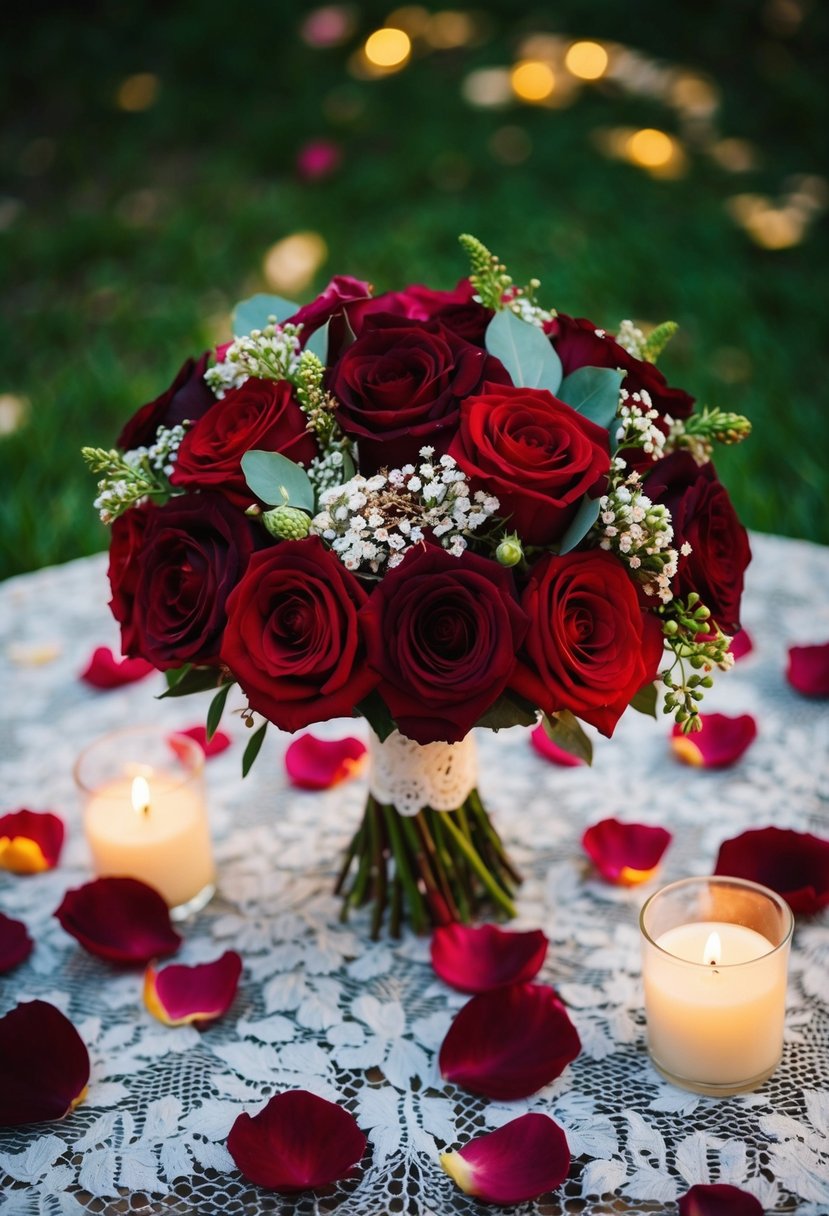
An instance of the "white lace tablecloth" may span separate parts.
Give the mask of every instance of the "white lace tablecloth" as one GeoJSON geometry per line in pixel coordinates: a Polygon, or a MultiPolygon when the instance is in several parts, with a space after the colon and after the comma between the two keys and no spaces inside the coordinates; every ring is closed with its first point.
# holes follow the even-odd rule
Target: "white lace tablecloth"
{"type": "MultiPolygon", "coordinates": [[[[755,1093],[724,1100],[698,1097],[664,1084],[649,1063],[644,1042],[637,911],[650,889],[618,890],[592,878],[578,844],[585,825],[610,814],[671,827],[675,837],[658,881],[711,871],[720,841],[751,826],[782,825],[829,835],[829,703],[800,699],[784,681],[786,645],[829,639],[829,549],[758,535],[743,617],[756,648],[710,695],[708,707],[758,716],[760,737],[739,765],[720,773],[683,768],[668,753],[669,723],[628,715],[611,743],[600,739],[593,769],[555,769],[533,753],[525,729],[480,734],[481,789],[526,878],[520,897],[520,925],[544,928],[552,943],[542,976],[568,1001],[584,1051],[556,1082],[528,1101],[500,1105],[464,1093],[440,1080],[435,1057],[451,1018],[466,999],[445,987],[430,970],[426,940],[370,943],[367,913],[342,926],[331,886],[341,849],[358,821],[365,790],[362,780],[317,795],[288,788],[281,761],[287,738],[272,730],[253,772],[243,783],[239,775],[244,727],[237,714],[225,714],[235,745],[207,766],[213,832],[220,866],[220,895],[189,925],[177,962],[204,962],[233,947],[244,957],[244,972],[236,1002],[225,1018],[204,1031],[162,1027],[142,1006],[140,974],[115,970],[81,950],[51,916],[66,890],[91,877],[70,771],[84,744],[115,727],[157,721],[184,728],[204,719],[206,697],[157,702],[161,676],[109,693],[94,692],[76,679],[95,644],[118,644],[108,609],[102,556],[6,582],[0,589],[0,809],[54,810],[68,823],[68,841],[58,870],[26,879],[0,873],[0,908],[27,923],[37,946],[28,961],[0,980],[0,1014],[32,997],[51,1001],[69,1015],[91,1051],[92,1073],[87,1101],[64,1121],[0,1132],[0,1213],[63,1214],[133,1212],[169,1214],[340,1213],[344,1216],[482,1212],[440,1170],[437,1153],[530,1109],[548,1112],[565,1128],[574,1159],[569,1177],[553,1198],[521,1207],[521,1213],[664,1213],[694,1182],[727,1181],[755,1192],[768,1212],[828,1216],[829,1201],[829,916],[798,923],[792,957],[784,1060],[774,1077],[755,1093]],[[224,1143],[238,1112],[258,1110],[275,1091],[301,1086],[345,1105],[369,1137],[369,1150],[357,1177],[323,1194],[283,1198],[252,1186],[235,1170],[224,1143]]],[[[329,723],[320,733],[360,733],[363,723],[329,723]]]]}

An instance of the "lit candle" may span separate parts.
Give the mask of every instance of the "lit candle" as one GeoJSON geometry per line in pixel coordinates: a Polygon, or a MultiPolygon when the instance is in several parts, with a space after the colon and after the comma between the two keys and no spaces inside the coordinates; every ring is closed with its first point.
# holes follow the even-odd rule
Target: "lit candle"
{"type": "Polygon", "coordinates": [[[782,1050],[788,955],[793,919],[787,904],[776,894],[756,884],[720,877],[684,880],[656,893],[644,906],[641,919],[643,938],[643,976],[649,1050],[656,1067],[671,1081],[699,1092],[726,1095],[757,1087],[776,1069],[782,1050]]]}
{"type": "Polygon", "coordinates": [[[172,909],[187,913],[206,903],[214,889],[214,867],[202,784],[203,754],[197,743],[185,736],[174,736],[172,740],[153,731],[122,732],[98,741],[83,754],[76,767],[76,779],[85,797],[84,827],[96,874],[103,876],[127,876],[137,878],[156,888],[172,909]]]}

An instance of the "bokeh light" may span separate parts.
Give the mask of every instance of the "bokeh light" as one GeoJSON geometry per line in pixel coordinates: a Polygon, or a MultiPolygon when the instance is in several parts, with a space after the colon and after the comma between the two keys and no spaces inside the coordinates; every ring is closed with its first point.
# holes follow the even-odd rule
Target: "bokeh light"
{"type": "Polygon", "coordinates": [[[326,5],[313,10],[303,19],[299,30],[301,38],[310,46],[317,48],[331,47],[340,45],[348,39],[354,31],[355,23],[355,12],[350,6],[334,5],[326,5]]]}
{"type": "Polygon", "coordinates": [[[0,393],[0,438],[13,434],[24,426],[28,418],[30,406],[27,398],[10,393],[0,393]]]}
{"type": "Polygon", "coordinates": [[[430,46],[438,50],[453,49],[467,45],[475,39],[476,33],[475,21],[471,13],[454,10],[443,10],[433,15],[424,31],[424,38],[430,46]]]}
{"type": "Polygon", "coordinates": [[[119,108],[128,112],[140,112],[151,108],[157,100],[160,87],[159,77],[151,73],[143,72],[126,77],[119,86],[116,95],[116,101],[119,108]]]}
{"type": "Polygon", "coordinates": [[[669,164],[674,154],[675,145],[673,139],[663,131],[653,128],[644,128],[631,135],[627,142],[627,153],[630,160],[639,165],[646,168],[660,168],[669,164]]]}
{"type": "Polygon", "coordinates": [[[593,41],[586,40],[573,43],[569,48],[565,57],[565,66],[572,75],[580,79],[590,81],[600,79],[607,70],[609,59],[608,53],[602,45],[593,41]]]}
{"type": "Polygon", "coordinates": [[[407,62],[411,53],[411,39],[405,31],[395,27],[384,27],[373,32],[366,41],[364,48],[365,59],[373,66],[387,71],[401,69],[407,62]]]}
{"type": "Polygon", "coordinates": [[[406,5],[396,9],[387,16],[387,27],[397,28],[407,33],[412,39],[424,36],[429,28],[432,16],[426,8],[420,5],[406,5]]]}
{"type": "Polygon", "coordinates": [[[463,81],[461,89],[464,99],[472,105],[485,108],[504,106],[512,100],[513,95],[509,71],[505,67],[480,68],[468,74],[463,81]]]}
{"type": "Polygon", "coordinates": [[[301,292],[308,287],[317,271],[326,260],[328,255],[327,243],[319,233],[312,231],[300,231],[285,237],[270,247],[263,260],[263,273],[268,285],[272,290],[289,294],[301,292]]]}
{"type": "Polygon", "coordinates": [[[523,60],[515,65],[511,72],[511,86],[516,96],[521,100],[532,103],[541,103],[553,94],[556,83],[555,75],[549,64],[540,60],[523,60]]]}

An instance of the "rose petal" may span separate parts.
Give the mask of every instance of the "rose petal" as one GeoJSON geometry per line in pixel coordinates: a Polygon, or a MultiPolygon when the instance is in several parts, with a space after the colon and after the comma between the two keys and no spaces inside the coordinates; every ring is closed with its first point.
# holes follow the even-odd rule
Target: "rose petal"
{"type": "Polygon", "coordinates": [[[829,841],[810,834],[774,827],[750,830],[724,842],[720,847],[714,873],[747,879],[768,887],[784,897],[795,913],[812,914],[829,905],[829,841]]]}
{"type": "Polygon", "coordinates": [[[550,1116],[539,1113],[528,1113],[470,1142],[461,1150],[441,1154],[440,1161],[443,1168],[463,1191],[487,1202],[508,1205],[533,1200],[559,1186],[569,1171],[571,1156],[564,1131],[550,1116]]]}
{"type": "Polygon", "coordinates": [[[367,750],[365,744],[359,739],[352,737],[331,741],[318,738],[309,732],[295,739],[287,748],[285,754],[285,768],[292,784],[301,788],[318,790],[328,788],[357,775],[364,766],[364,760],[367,750]]]}
{"type": "Polygon", "coordinates": [[[577,1057],[581,1048],[579,1037],[555,991],[547,985],[516,984],[473,997],[457,1014],[441,1047],[439,1061],[442,1077],[474,1093],[505,1101],[529,1096],[559,1076],[567,1064],[577,1057]]]}
{"type": "Polygon", "coordinates": [[[693,766],[717,768],[730,766],[740,759],[758,734],[755,718],[748,714],[731,717],[725,714],[713,713],[702,717],[702,729],[692,734],[684,735],[679,724],[675,725],[672,732],[671,745],[677,757],[685,763],[693,766]]]}
{"type": "Polygon", "coordinates": [[[276,1094],[255,1117],[244,1112],[237,1118],[228,1136],[227,1147],[237,1166],[246,1178],[258,1185],[277,1191],[289,1193],[319,1188],[348,1176],[365,1151],[366,1139],[352,1115],[337,1105],[302,1089],[276,1094]]]}
{"type": "Polygon", "coordinates": [[[754,648],[753,640],[746,629],[742,628],[732,638],[729,652],[733,655],[735,662],[752,652],[754,648]]]}
{"type": "Polygon", "coordinates": [[[55,1006],[40,1000],[20,1004],[0,1020],[0,1126],[15,1126],[62,1118],[83,1100],[90,1075],[89,1054],[73,1024],[55,1006]]]}
{"type": "Polygon", "coordinates": [[[143,658],[129,658],[117,659],[109,647],[97,647],[79,678],[91,686],[103,690],[110,690],[140,680],[156,669],[143,658]]]}
{"type": "Polygon", "coordinates": [[[218,960],[193,966],[173,964],[159,971],[151,964],[145,972],[144,989],[144,1002],[150,1013],[166,1025],[176,1026],[194,1023],[201,1025],[214,1021],[228,1011],[235,997],[242,968],[242,958],[234,951],[227,951],[218,960]]]}
{"type": "Polygon", "coordinates": [[[0,974],[9,971],[27,958],[33,949],[34,944],[23,922],[13,919],[0,912],[0,974]]]}
{"type": "Polygon", "coordinates": [[[531,732],[530,739],[533,748],[545,759],[557,765],[569,767],[581,766],[584,761],[563,749],[550,738],[542,723],[531,732]]]}
{"type": "Polygon", "coordinates": [[[800,646],[791,646],[788,651],[787,679],[791,686],[802,695],[810,697],[829,697],[829,642],[820,645],[800,646]]]}
{"type": "Polygon", "coordinates": [[[0,869],[6,869],[17,874],[33,874],[56,867],[63,845],[65,832],[62,820],[51,812],[38,812],[22,809],[0,817],[0,869]]]}
{"type": "Polygon", "coordinates": [[[679,1216],[763,1216],[764,1209],[756,1197],[732,1185],[731,1184],[699,1184],[692,1186],[688,1192],[678,1200],[679,1216]]]}
{"type": "Polygon", "coordinates": [[[177,950],[182,940],[172,927],[166,902],[155,889],[136,879],[125,877],[103,877],[92,881],[77,889],[68,891],[55,914],[62,927],[90,953],[117,963],[130,964],[145,964],[157,957],[172,954],[177,950]]]}
{"type": "Polygon", "coordinates": [[[631,886],[648,881],[653,875],[664,853],[672,839],[671,833],[664,828],[657,826],[623,823],[613,818],[607,818],[589,827],[582,836],[582,845],[603,878],[610,882],[631,886]]]}
{"type": "Polygon", "coordinates": [[[435,972],[447,983],[460,991],[477,994],[515,983],[522,983],[533,979],[543,965],[549,941],[542,931],[509,932],[490,924],[474,927],[453,923],[436,928],[431,941],[431,959],[435,972]]]}
{"type": "Polygon", "coordinates": [[[221,731],[217,730],[208,742],[207,733],[205,725],[198,725],[177,731],[171,736],[171,745],[175,749],[174,740],[176,735],[184,735],[197,742],[208,759],[221,754],[230,747],[232,741],[229,735],[221,731]]]}

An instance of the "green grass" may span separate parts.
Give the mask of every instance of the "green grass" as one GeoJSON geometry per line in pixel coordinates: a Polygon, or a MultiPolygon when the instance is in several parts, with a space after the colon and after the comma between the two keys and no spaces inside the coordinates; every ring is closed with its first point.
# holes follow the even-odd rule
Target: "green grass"
{"type": "Polygon", "coordinates": [[[20,207],[0,238],[0,266],[5,287],[0,328],[0,392],[29,398],[28,423],[0,441],[0,577],[100,549],[108,539],[91,506],[95,488],[77,453],[83,443],[109,444],[130,412],[165,388],[183,359],[219,338],[234,300],[264,286],[261,259],[274,240],[302,228],[321,233],[329,250],[314,287],[336,272],[367,277],[379,290],[416,280],[448,288],[466,271],[456,234],[473,231],[505,259],[518,282],[537,273],[544,302],[611,327],[626,315],[653,323],[671,316],[682,328],[660,363],[668,377],[705,401],[749,414],[756,430],[748,443],[717,460],[743,518],[751,527],[829,542],[826,463],[829,361],[824,332],[827,224],[818,219],[801,244],[779,252],[761,249],[728,217],[724,203],[737,192],[779,193],[788,174],[825,172],[826,101],[823,68],[828,20],[825,6],[813,5],[801,28],[786,38],[769,29],[768,4],[738,2],[701,12],[697,3],[638,5],[635,35],[622,5],[558,3],[555,29],[568,35],[618,38],[666,61],[681,45],[686,65],[713,78],[722,94],[719,128],[758,145],[761,164],[751,173],[730,175],[693,150],[683,179],[661,181],[595,150],[596,128],[649,125],[677,132],[677,114],[655,99],[587,89],[569,109],[474,110],[461,98],[460,83],[473,67],[510,63],[520,34],[545,25],[543,16],[510,19],[514,6],[488,4],[489,36],[476,48],[429,54],[382,81],[355,81],[345,66],[352,50],[386,15],[384,7],[364,4],[356,34],[345,47],[314,51],[297,38],[294,5],[253,3],[241,14],[217,5],[99,5],[83,20],[70,8],[34,15],[4,50],[4,110],[11,116],[0,142],[4,195],[20,207]],[[292,169],[297,147],[316,135],[329,135],[344,147],[344,167],[328,182],[303,186],[292,169]],[[122,78],[137,71],[154,71],[162,82],[157,104],[142,113],[124,113],[112,101],[122,78]],[[492,155],[491,136],[503,126],[520,127],[533,144],[526,162],[506,166],[492,155]]]}

